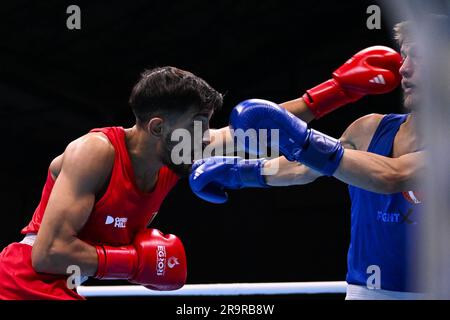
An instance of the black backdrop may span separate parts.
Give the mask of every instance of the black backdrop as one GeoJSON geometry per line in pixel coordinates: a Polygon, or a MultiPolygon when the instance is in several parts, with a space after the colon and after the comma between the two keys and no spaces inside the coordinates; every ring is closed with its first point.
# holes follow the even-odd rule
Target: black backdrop
{"type": "MultiPolygon", "coordinates": [[[[2,137],[0,193],[1,208],[0,243],[2,247],[21,238],[19,231],[29,220],[39,200],[49,161],[62,152],[69,142],[94,127],[114,125],[132,126],[133,118],[126,102],[131,88],[143,69],[156,66],[171,65],[189,70],[205,79],[218,90],[226,93],[224,108],[214,116],[211,125],[217,127],[226,125],[229,112],[240,100],[258,97],[280,102],[296,98],[306,89],[328,79],[332,71],[360,49],[377,44],[393,46],[391,25],[383,18],[381,30],[370,30],[366,28],[367,9],[374,1],[244,1],[98,1],[94,2],[34,1],[17,1],[1,4],[0,53],[0,122],[2,137]],[[66,7],[75,3],[81,7],[81,30],[67,30],[66,25],[66,7]]],[[[181,181],[166,200],[152,226],[179,235],[185,243],[189,262],[189,283],[344,280],[346,270],[346,252],[349,240],[349,200],[346,185],[330,178],[322,178],[310,185],[262,190],[244,190],[230,192],[230,201],[224,205],[212,205],[195,198],[185,181],[181,181]]],[[[337,138],[352,121],[365,114],[401,112],[400,90],[390,94],[367,97],[320,120],[310,123],[315,128],[337,138]]]]}

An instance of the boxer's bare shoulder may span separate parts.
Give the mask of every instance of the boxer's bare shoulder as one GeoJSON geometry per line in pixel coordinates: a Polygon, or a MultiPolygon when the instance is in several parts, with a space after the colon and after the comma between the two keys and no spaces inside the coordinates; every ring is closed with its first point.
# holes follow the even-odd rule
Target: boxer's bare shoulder
{"type": "Polygon", "coordinates": [[[114,162],[115,151],[113,146],[107,137],[102,132],[92,132],[80,137],[74,141],[70,142],[63,153],[55,158],[50,164],[49,169],[52,175],[53,179],[56,179],[61,171],[64,162],[70,164],[74,167],[81,164],[96,167],[100,164],[102,168],[101,171],[108,175],[111,170],[114,162]]]}
{"type": "Polygon", "coordinates": [[[344,146],[346,148],[363,151],[367,151],[368,147],[373,136],[378,126],[384,115],[380,114],[372,113],[373,114],[366,115],[354,121],[345,131],[340,139],[341,142],[344,146]]]}

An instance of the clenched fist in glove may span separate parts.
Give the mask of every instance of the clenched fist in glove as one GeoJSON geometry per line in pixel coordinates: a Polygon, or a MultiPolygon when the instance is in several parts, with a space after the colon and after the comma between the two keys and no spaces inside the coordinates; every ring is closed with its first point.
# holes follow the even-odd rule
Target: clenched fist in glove
{"type": "Polygon", "coordinates": [[[190,186],[192,190],[196,195],[204,200],[214,203],[223,203],[227,201],[228,197],[225,189],[239,189],[247,187],[261,188],[269,186],[265,182],[262,170],[265,160],[263,159],[254,159],[248,160],[237,157],[229,157],[217,156],[196,161],[192,168],[192,172],[189,179],[190,186]]]}
{"type": "Polygon", "coordinates": [[[106,246],[107,245],[96,246],[98,257],[98,268],[95,277],[101,279],[125,279],[131,282],[143,285],[150,289],[157,290],[173,290],[181,288],[185,283],[187,275],[187,268],[185,251],[181,240],[172,234],[166,235],[155,229],[145,229],[136,234],[132,245],[118,247],[106,246]]]}
{"type": "Polygon", "coordinates": [[[356,101],[366,95],[387,93],[395,89],[399,84],[402,76],[398,73],[402,63],[401,55],[394,50],[384,46],[373,46],[360,51],[335,71],[333,73],[331,79],[306,91],[302,98],[317,119],[348,103],[356,101]]]}

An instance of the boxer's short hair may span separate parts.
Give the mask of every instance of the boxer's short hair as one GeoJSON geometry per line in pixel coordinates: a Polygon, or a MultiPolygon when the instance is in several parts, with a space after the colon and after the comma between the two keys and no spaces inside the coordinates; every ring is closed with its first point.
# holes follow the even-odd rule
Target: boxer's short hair
{"type": "Polygon", "coordinates": [[[411,38],[412,28],[412,22],[410,21],[403,21],[401,22],[396,24],[393,29],[394,31],[394,38],[397,42],[399,46],[403,46],[402,45],[406,40],[411,38]]]}
{"type": "Polygon", "coordinates": [[[135,116],[138,125],[145,123],[154,116],[169,116],[182,113],[191,108],[195,108],[200,111],[204,110],[213,111],[220,109],[223,103],[223,96],[205,81],[192,73],[171,66],[167,66],[146,70],[142,73],[140,79],[133,88],[129,99],[129,103],[135,116]]]}
{"type": "MultiPolygon", "coordinates": [[[[416,32],[415,28],[417,28],[417,22],[411,20],[407,20],[396,24],[393,29],[394,33],[394,38],[397,42],[400,47],[403,43],[408,41],[412,41],[414,36],[414,32],[416,32]]],[[[445,30],[449,28],[449,18],[445,15],[431,14],[427,14],[421,22],[426,24],[433,30],[445,30]]]]}

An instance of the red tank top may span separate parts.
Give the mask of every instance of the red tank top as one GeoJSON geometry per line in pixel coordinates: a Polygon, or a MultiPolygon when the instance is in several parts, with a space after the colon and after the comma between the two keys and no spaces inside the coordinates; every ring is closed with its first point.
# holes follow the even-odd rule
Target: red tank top
{"type": "MultiPolygon", "coordinates": [[[[115,246],[130,244],[138,230],[146,227],[157,213],[162,202],[168,193],[175,185],[179,177],[167,167],[162,167],[159,171],[158,180],[152,192],[144,193],[137,188],[133,170],[125,142],[125,130],[121,127],[108,127],[106,128],[94,129],[90,132],[101,132],[105,134],[112,144],[115,150],[115,159],[109,184],[105,193],[96,203],[88,220],[78,235],[79,239],[95,244],[107,244],[115,246]]],[[[55,183],[49,171],[40,202],[33,215],[31,222],[21,232],[22,234],[38,232],[50,194],[55,183]]]]}

